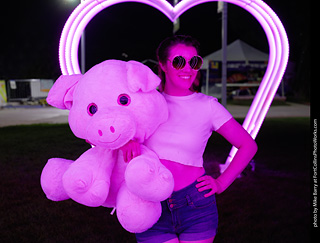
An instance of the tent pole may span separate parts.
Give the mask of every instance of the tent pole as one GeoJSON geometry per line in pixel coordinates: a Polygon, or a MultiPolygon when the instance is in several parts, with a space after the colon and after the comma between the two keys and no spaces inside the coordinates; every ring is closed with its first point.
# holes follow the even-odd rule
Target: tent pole
{"type": "Polygon", "coordinates": [[[221,91],[222,93],[222,104],[225,108],[227,105],[226,89],[227,77],[227,17],[227,2],[223,2],[222,19],[222,87],[221,91]]]}
{"type": "Polygon", "coordinates": [[[208,63],[206,71],[206,89],[205,94],[208,95],[209,95],[209,77],[210,71],[209,67],[210,63],[208,59],[208,63]]]}

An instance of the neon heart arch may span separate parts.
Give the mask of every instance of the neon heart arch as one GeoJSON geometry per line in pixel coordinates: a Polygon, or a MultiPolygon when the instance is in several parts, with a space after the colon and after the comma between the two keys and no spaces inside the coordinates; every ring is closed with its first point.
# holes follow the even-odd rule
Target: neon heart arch
{"type": "MultiPolygon", "coordinates": [[[[251,13],[260,23],[266,34],[269,46],[269,55],[268,66],[264,76],[243,124],[243,126],[250,134],[255,139],[269,108],[283,76],[288,61],[289,51],[289,46],[287,36],[284,27],[279,19],[272,9],[261,0],[224,0],[222,1],[237,5],[251,13]]],[[[77,74],[81,74],[78,61],[78,47],[81,35],[86,26],[94,16],[104,9],[115,4],[127,2],[135,2],[149,5],[159,10],[173,22],[182,14],[189,9],[197,5],[208,2],[213,2],[218,0],[183,0],[174,7],[165,0],[85,0],[72,12],[65,25],[60,39],[59,54],[60,65],[62,73],[66,75],[77,74]]],[[[228,166],[237,151],[233,146],[225,165],[221,167],[222,172],[228,166]]]]}

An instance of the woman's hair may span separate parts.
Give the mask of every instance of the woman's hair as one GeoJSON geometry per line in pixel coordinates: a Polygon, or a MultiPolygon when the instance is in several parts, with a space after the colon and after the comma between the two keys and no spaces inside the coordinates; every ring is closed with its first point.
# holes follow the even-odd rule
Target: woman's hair
{"type": "MultiPolygon", "coordinates": [[[[168,59],[171,48],[172,47],[179,44],[183,44],[187,46],[191,46],[195,48],[198,54],[199,54],[200,50],[200,43],[194,38],[190,36],[182,35],[174,35],[163,40],[160,44],[156,51],[158,62],[164,64],[168,59]]],[[[159,64],[158,69],[158,74],[161,79],[160,91],[164,91],[165,79],[165,73],[164,73],[159,64]]]]}

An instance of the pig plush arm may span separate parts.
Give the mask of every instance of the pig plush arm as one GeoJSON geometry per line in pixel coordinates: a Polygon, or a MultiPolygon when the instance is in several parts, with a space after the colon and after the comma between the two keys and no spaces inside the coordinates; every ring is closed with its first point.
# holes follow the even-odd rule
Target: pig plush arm
{"type": "Polygon", "coordinates": [[[169,197],[173,190],[173,178],[171,173],[167,169],[160,161],[156,154],[143,145],[141,145],[137,142],[131,140],[124,146],[120,149],[123,153],[123,158],[125,162],[130,162],[126,170],[125,176],[128,187],[132,192],[138,195],[142,198],[146,200],[153,201],[162,201],[169,197]]]}
{"type": "Polygon", "coordinates": [[[160,161],[157,155],[145,146],[141,144],[141,155],[136,157],[130,161],[126,169],[125,174],[125,179],[128,189],[133,193],[137,195],[141,198],[145,200],[156,202],[162,201],[168,198],[171,194],[173,190],[174,184],[173,177],[171,173],[160,161]]]}

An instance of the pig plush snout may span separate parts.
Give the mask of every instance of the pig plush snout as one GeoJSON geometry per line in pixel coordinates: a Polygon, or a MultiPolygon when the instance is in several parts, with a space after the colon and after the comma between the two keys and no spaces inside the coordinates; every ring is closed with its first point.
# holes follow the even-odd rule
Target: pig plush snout
{"type": "MultiPolygon", "coordinates": [[[[115,133],[116,132],[114,127],[112,126],[110,126],[110,131],[111,133],[115,133]]],[[[102,130],[98,130],[98,133],[101,137],[104,136],[104,132],[102,130]]]]}
{"type": "Polygon", "coordinates": [[[133,138],[136,132],[136,124],[130,113],[126,112],[116,112],[114,111],[107,114],[100,115],[96,114],[89,123],[87,127],[86,136],[88,141],[92,144],[97,146],[101,146],[110,149],[117,149],[121,147],[126,144],[129,140],[133,138]]]}
{"type": "Polygon", "coordinates": [[[118,134],[118,128],[116,132],[116,130],[113,123],[112,123],[111,119],[110,119],[100,122],[99,126],[97,128],[98,135],[101,137],[109,137],[114,141],[112,138],[112,135],[115,135],[116,138],[118,134]],[[109,124],[110,122],[111,124],[111,125],[109,124]]]}

